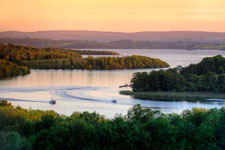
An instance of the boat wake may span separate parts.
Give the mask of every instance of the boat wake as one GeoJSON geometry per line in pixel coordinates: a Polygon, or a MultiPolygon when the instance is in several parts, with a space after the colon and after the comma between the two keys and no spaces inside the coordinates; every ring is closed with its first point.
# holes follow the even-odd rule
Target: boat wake
{"type": "Polygon", "coordinates": [[[6,98],[0,97],[0,100],[6,100],[11,101],[24,102],[30,102],[43,103],[49,103],[49,101],[48,100],[44,101],[36,100],[30,100],[18,99],[10,98],[6,98]]]}
{"type": "Polygon", "coordinates": [[[103,87],[41,87],[43,88],[37,87],[33,87],[35,88],[4,88],[0,90],[0,100],[3,99],[10,101],[32,102],[38,102],[45,103],[49,103],[49,100],[45,100],[45,99],[49,99],[53,98],[57,100],[64,101],[84,101],[102,103],[112,103],[113,96],[112,98],[106,97],[103,96],[99,97],[94,96],[93,92],[98,91],[103,91],[106,89],[103,87]],[[40,99],[44,99],[44,100],[40,100],[39,101],[40,97],[37,97],[37,100],[28,100],[23,98],[25,97],[22,97],[18,99],[13,97],[19,93],[24,95],[29,94],[41,95],[45,96],[40,99]]]}
{"type": "Polygon", "coordinates": [[[55,93],[60,96],[65,98],[69,98],[81,100],[93,101],[98,102],[107,102],[107,100],[102,100],[90,98],[81,97],[72,95],[69,94],[68,91],[63,90],[61,91],[56,91],[55,93]]]}

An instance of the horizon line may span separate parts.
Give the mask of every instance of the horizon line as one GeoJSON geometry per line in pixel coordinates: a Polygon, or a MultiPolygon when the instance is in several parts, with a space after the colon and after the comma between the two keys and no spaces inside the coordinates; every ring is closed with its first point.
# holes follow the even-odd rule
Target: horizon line
{"type": "Polygon", "coordinates": [[[100,32],[115,33],[137,33],[152,32],[196,32],[211,33],[225,33],[225,31],[223,32],[213,31],[209,31],[193,30],[161,30],[153,31],[149,30],[143,31],[135,31],[131,32],[119,31],[109,31],[93,30],[40,30],[30,31],[14,30],[6,30],[4,31],[0,31],[1,33],[6,32],[34,32],[32,33],[37,32],[46,32],[61,31],[78,31],[93,32],[100,32]]]}

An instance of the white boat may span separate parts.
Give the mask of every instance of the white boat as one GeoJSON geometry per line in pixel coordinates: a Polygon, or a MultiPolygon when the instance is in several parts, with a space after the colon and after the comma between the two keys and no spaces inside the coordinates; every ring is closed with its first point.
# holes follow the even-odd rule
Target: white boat
{"type": "Polygon", "coordinates": [[[117,100],[114,99],[110,102],[114,103],[117,103],[117,100]]]}
{"type": "Polygon", "coordinates": [[[56,104],[56,100],[52,99],[48,102],[53,105],[54,104],[56,104]]]}

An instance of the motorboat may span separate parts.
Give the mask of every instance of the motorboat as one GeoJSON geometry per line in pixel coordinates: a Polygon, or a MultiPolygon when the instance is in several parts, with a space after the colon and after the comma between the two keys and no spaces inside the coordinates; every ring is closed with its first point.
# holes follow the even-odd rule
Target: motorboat
{"type": "Polygon", "coordinates": [[[130,86],[127,84],[119,86],[119,88],[128,87],[130,86]]]}
{"type": "Polygon", "coordinates": [[[56,104],[56,100],[52,99],[48,102],[53,105],[54,104],[56,104]]]}
{"type": "Polygon", "coordinates": [[[110,102],[114,103],[117,103],[117,100],[114,99],[110,102]]]}

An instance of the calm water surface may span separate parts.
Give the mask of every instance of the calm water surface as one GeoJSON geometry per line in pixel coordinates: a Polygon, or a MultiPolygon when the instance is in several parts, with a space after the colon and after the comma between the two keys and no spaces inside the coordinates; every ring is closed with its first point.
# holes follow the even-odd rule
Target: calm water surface
{"type": "MultiPolygon", "coordinates": [[[[126,70],[104,71],[89,71],[75,70],[71,71],[67,70],[32,70],[31,74],[10,79],[0,81],[0,98],[6,98],[10,100],[12,104],[21,106],[25,108],[31,108],[35,109],[48,110],[52,109],[61,114],[69,115],[76,111],[82,112],[87,111],[91,112],[95,111],[110,118],[117,114],[126,114],[128,109],[136,104],[140,104],[145,107],[149,107],[156,110],[160,110],[165,113],[170,113],[172,112],[179,113],[186,109],[190,109],[194,107],[212,108],[216,107],[219,108],[225,106],[225,102],[188,102],[184,101],[180,102],[167,102],[148,100],[150,101],[145,101],[131,98],[130,96],[119,95],[118,91],[128,89],[130,88],[125,88],[121,89],[117,87],[124,84],[129,84],[130,81],[134,72],[152,71],[152,69],[138,69],[134,70],[126,70]],[[55,105],[51,105],[47,102],[52,98],[56,99],[58,103],[55,105]],[[115,98],[118,102],[114,104],[110,101],[115,98]]],[[[196,51],[178,50],[129,50],[112,50],[122,54],[123,55],[130,55],[135,54],[159,58],[169,63],[171,67],[175,67],[179,65],[186,66],[192,63],[198,63],[203,57],[214,56],[219,54],[225,56],[225,51],[194,50],[196,51]]]]}

